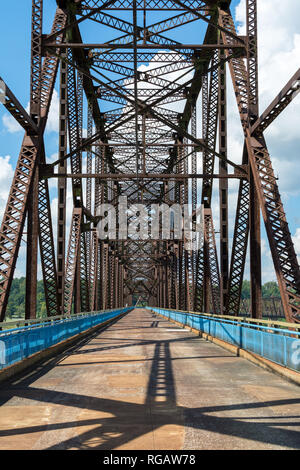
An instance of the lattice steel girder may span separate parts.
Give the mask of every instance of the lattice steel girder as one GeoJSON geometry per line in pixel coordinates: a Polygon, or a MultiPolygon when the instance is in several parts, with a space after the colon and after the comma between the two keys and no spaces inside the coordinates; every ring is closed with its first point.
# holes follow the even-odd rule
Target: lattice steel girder
{"type": "MultiPolygon", "coordinates": [[[[26,255],[26,278],[25,301],[25,318],[36,318],[37,275],[38,255],[38,165],[40,158],[41,142],[39,142],[37,157],[37,164],[33,170],[32,180],[26,206],[27,214],[27,232],[26,255]]],[[[31,33],[31,56],[30,79],[30,115],[39,125],[41,106],[41,92],[42,50],[41,46],[42,40],[42,30],[43,0],[32,0],[31,33]]]]}
{"type": "MultiPolygon", "coordinates": [[[[219,203],[220,207],[219,211],[220,223],[220,273],[223,313],[227,303],[229,271],[229,255],[228,232],[228,182],[226,178],[228,175],[228,168],[226,162],[219,160],[219,172],[222,176],[219,183],[219,203]]],[[[226,156],[227,154],[227,111],[226,66],[224,65],[219,68],[219,152],[226,156]]],[[[220,57],[225,57],[224,50],[219,50],[220,57]]]]}
{"type": "MultiPolygon", "coordinates": [[[[52,97],[52,94],[54,87],[59,62],[56,56],[52,57],[48,56],[44,58],[42,71],[41,84],[41,101],[40,120],[39,124],[40,132],[44,131],[47,121],[47,119],[52,97]]],[[[58,8],[56,11],[51,31],[51,33],[56,34],[56,40],[55,44],[58,45],[62,42],[63,38],[63,34],[59,32],[65,25],[67,20],[66,16],[62,10],[58,8]]]]}
{"type": "Polygon", "coordinates": [[[91,240],[91,249],[90,270],[89,281],[90,303],[90,310],[92,311],[97,310],[96,300],[97,296],[98,268],[99,270],[98,263],[99,260],[98,255],[98,251],[99,247],[98,238],[96,230],[93,230],[91,240]]]}
{"type": "MultiPolygon", "coordinates": [[[[91,14],[96,11],[103,9],[120,10],[118,9],[127,10],[132,10],[132,5],[131,1],[127,0],[115,0],[112,2],[105,2],[104,4],[102,0],[82,0],[81,5],[80,5],[83,11],[90,11],[90,15],[91,14]],[[100,4],[102,6],[96,6],[100,4]]],[[[172,0],[137,0],[136,5],[136,10],[144,10],[145,8],[148,10],[170,10],[174,9],[176,11],[181,10],[185,10],[187,7],[178,7],[176,3],[172,0]]],[[[217,2],[217,0],[207,0],[203,1],[195,0],[187,0],[186,4],[198,11],[198,10],[206,12],[209,7],[213,7],[217,2]]],[[[59,0],[60,2],[65,0],[59,0]]]]}
{"type": "MultiPolygon", "coordinates": [[[[172,18],[150,25],[145,28],[137,27],[137,33],[140,38],[147,38],[147,40],[155,42],[159,41],[167,44],[176,42],[162,36],[159,33],[175,28],[180,25],[189,23],[196,20],[195,15],[188,13],[183,13],[172,18]]],[[[109,41],[110,44],[114,43],[119,40],[125,40],[130,41],[134,33],[134,29],[132,24],[121,19],[105,13],[96,12],[95,14],[90,17],[91,20],[118,30],[127,33],[120,38],[109,41]]]]}
{"type": "MultiPolygon", "coordinates": [[[[189,139],[193,142],[198,144],[201,147],[212,153],[219,158],[224,159],[221,155],[209,148],[205,145],[198,139],[196,139],[187,132],[182,127],[178,126],[164,116],[165,112],[163,110],[163,113],[156,111],[154,106],[155,102],[151,104],[151,108],[142,101],[138,101],[138,106],[141,113],[149,115],[176,131],[180,134],[189,139]]],[[[101,80],[100,80],[95,77],[91,77],[95,80],[109,90],[114,91],[116,95],[123,98],[133,105],[134,101],[129,98],[124,91],[120,92],[101,80]]],[[[101,134],[97,133],[91,138],[86,140],[86,146],[91,144],[100,137],[101,139],[101,134]]],[[[237,168],[236,164],[228,159],[225,160],[233,167],[237,168]]],[[[64,158],[69,158],[77,152],[72,151],[64,158]]],[[[106,129],[109,134],[116,126],[111,126],[113,127],[106,129]]],[[[77,67],[79,71],[83,73],[86,77],[86,73],[79,67],[77,67]]],[[[186,85],[180,85],[177,87],[177,91],[185,86],[186,85]]],[[[119,121],[116,127],[120,127],[121,123],[119,121]]],[[[131,118],[125,118],[124,123],[131,118]]],[[[82,149],[84,146],[80,146],[78,150],[82,149]]],[[[53,166],[58,163],[54,161],[53,166]]],[[[159,109],[161,112],[161,108],[156,108],[159,109]]]]}
{"type": "Polygon", "coordinates": [[[256,132],[263,132],[281,113],[288,105],[297,96],[300,91],[300,67],[295,74],[291,78],[283,88],[277,96],[270,104],[262,114],[255,122],[252,126],[251,131],[253,135],[256,132]]]}
{"type": "Polygon", "coordinates": [[[10,113],[23,128],[27,134],[31,134],[35,135],[38,133],[38,129],[37,125],[33,119],[29,115],[6,84],[0,76],[0,101],[10,113]]]}
{"type": "MultiPolygon", "coordinates": [[[[71,152],[75,151],[71,158],[71,169],[72,173],[81,173],[82,161],[82,155],[78,148],[82,138],[82,80],[79,74],[76,75],[76,71],[72,66],[68,66],[67,88],[68,98],[68,124],[69,146],[71,152]]],[[[74,179],[72,182],[74,206],[78,197],[82,201],[82,187],[81,180],[74,179]]],[[[72,53],[69,49],[69,53],[72,54],[72,53]]]]}
{"type": "MultiPolygon", "coordinates": [[[[262,290],[261,267],[261,238],[260,215],[260,210],[258,196],[254,181],[253,173],[250,166],[250,198],[249,217],[250,239],[250,268],[251,302],[251,316],[254,318],[262,318],[262,290]]],[[[251,124],[258,118],[259,110],[258,77],[257,31],[257,0],[246,0],[246,32],[248,44],[247,53],[247,83],[248,105],[248,111],[249,123],[251,124]]]]}
{"type": "MultiPolygon", "coordinates": [[[[243,277],[246,258],[249,230],[249,217],[250,195],[250,183],[246,180],[240,181],[237,203],[235,225],[233,237],[233,244],[232,248],[227,301],[226,308],[226,314],[235,315],[239,315],[243,277]]],[[[244,165],[248,163],[248,157],[246,145],[244,143],[243,161],[244,165]]]]}
{"type": "MultiPolygon", "coordinates": [[[[207,109],[206,128],[204,140],[208,148],[214,151],[216,146],[218,116],[218,101],[219,95],[218,91],[219,85],[219,75],[218,70],[211,73],[207,109]]],[[[202,203],[207,207],[211,207],[212,189],[213,180],[210,175],[213,174],[215,157],[213,153],[207,150],[203,152],[203,173],[206,175],[203,180],[202,193],[202,203]]],[[[218,56],[218,52],[216,51],[212,60],[217,62],[218,56]]],[[[225,159],[226,155],[222,155],[225,159]]]]}
{"type": "MultiPolygon", "coordinates": [[[[67,180],[64,178],[59,178],[58,182],[57,227],[57,274],[58,296],[59,306],[61,314],[63,313],[63,298],[65,267],[65,253],[66,249],[65,245],[66,235],[66,201],[67,197],[66,193],[67,189],[67,180]]],[[[60,65],[60,93],[59,122],[59,146],[58,153],[59,159],[65,156],[67,149],[67,65],[62,61],[60,65]]],[[[67,161],[62,161],[58,166],[58,170],[59,174],[65,174],[67,170],[67,161]]]]}
{"type": "Polygon", "coordinates": [[[66,262],[65,275],[64,298],[64,313],[70,316],[71,312],[74,290],[76,267],[78,258],[78,254],[80,246],[81,233],[82,213],[82,208],[74,208],[73,211],[70,229],[68,248],[66,262]]]}
{"type": "Polygon", "coordinates": [[[77,261],[80,265],[79,271],[80,277],[80,293],[81,311],[90,311],[90,281],[89,277],[90,275],[90,271],[88,266],[87,247],[87,243],[86,236],[90,234],[85,231],[81,231],[80,240],[81,247],[80,250],[80,256],[78,256],[77,261]]]}
{"type": "MultiPolygon", "coordinates": [[[[188,57],[192,56],[193,63],[201,61],[200,52],[219,49],[221,48],[234,50],[237,53],[245,54],[245,45],[228,43],[224,43],[221,47],[218,43],[200,44],[183,44],[179,43],[173,44],[169,44],[168,46],[156,44],[146,44],[140,43],[136,45],[137,50],[156,50],[165,52],[165,49],[173,50],[177,53],[188,57]]],[[[55,55],[54,49],[64,49],[68,48],[77,49],[90,49],[89,58],[91,59],[95,58],[101,60],[105,58],[106,53],[111,54],[122,54],[119,52],[111,52],[112,49],[131,50],[132,48],[132,43],[121,44],[114,44],[113,46],[109,43],[85,43],[67,42],[64,44],[49,43],[45,41],[44,46],[47,50],[49,55],[53,54],[55,55]],[[92,52],[93,49],[100,49],[98,50],[92,52]]],[[[109,56],[107,61],[110,61],[109,56]]]]}
{"type": "Polygon", "coordinates": [[[48,184],[47,180],[40,180],[38,187],[38,204],[39,226],[39,238],[44,287],[47,312],[48,316],[52,316],[59,315],[58,291],[54,244],[50,202],[48,184]]]}
{"type": "Polygon", "coordinates": [[[43,0],[32,0],[31,45],[31,58],[30,91],[30,116],[39,119],[41,107],[41,82],[42,60],[42,36],[43,4],[43,0]]]}
{"type": "Polygon", "coordinates": [[[206,208],[208,209],[204,209],[204,253],[208,262],[207,265],[207,273],[209,278],[211,302],[213,311],[216,314],[222,312],[220,285],[220,278],[218,262],[213,222],[211,208],[206,208]]]}
{"type": "MultiPolygon", "coordinates": [[[[48,185],[47,181],[40,180],[38,188],[38,206],[37,204],[39,227],[39,241],[45,296],[47,310],[47,314],[51,316],[59,314],[59,303],[57,277],[53,234],[50,199],[48,185]]],[[[39,120],[39,128],[41,133],[44,131],[46,124],[58,67],[58,60],[51,58],[45,58],[42,66],[41,75],[40,111],[39,120]]],[[[56,31],[60,26],[65,24],[66,18],[61,10],[57,10],[55,16],[52,28],[52,31],[56,31]]],[[[45,163],[45,152],[44,145],[42,145],[38,166],[45,163]]],[[[58,35],[57,42],[63,41],[62,35],[58,35]]],[[[27,262],[32,263],[31,258],[27,262]]]]}

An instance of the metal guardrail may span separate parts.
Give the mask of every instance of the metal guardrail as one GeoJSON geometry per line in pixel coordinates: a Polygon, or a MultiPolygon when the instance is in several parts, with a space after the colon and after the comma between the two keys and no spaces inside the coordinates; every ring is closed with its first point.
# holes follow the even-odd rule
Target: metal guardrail
{"type": "Polygon", "coordinates": [[[198,313],[171,310],[154,307],[145,307],[169,319],[208,334],[213,337],[220,339],[240,348],[256,354],[267,359],[290,369],[300,372],[300,333],[298,324],[251,319],[246,319],[238,317],[229,317],[198,313]],[[270,326],[276,323],[281,326],[270,326]]]}
{"type": "Polygon", "coordinates": [[[31,320],[24,320],[24,326],[0,331],[0,369],[7,367],[28,357],[35,353],[48,348],[51,346],[115,317],[130,310],[131,306],[121,309],[109,310],[98,312],[93,312],[78,314],[67,317],[63,316],[53,317],[49,317],[38,322],[35,320],[33,324],[26,325],[31,320]]]}
{"type": "MultiPolygon", "coordinates": [[[[173,312],[178,312],[204,316],[208,317],[212,317],[227,320],[232,320],[252,324],[263,325],[273,327],[277,327],[289,329],[290,327],[294,331],[300,331],[300,324],[277,320],[271,319],[255,319],[248,316],[240,316],[220,315],[203,312],[185,311],[178,310],[172,309],[163,309],[173,312]]],[[[154,309],[151,306],[150,309],[154,309]]]]}
{"type": "MultiPolygon", "coordinates": [[[[10,320],[2,322],[0,322],[0,326],[1,330],[4,330],[11,329],[11,326],[15,325],[17,328],[23,326],[34,325],[38,325],[42,323],[47,323],[65,319],[75,319],[88,314],[83,312],[82,313],[78,313],[69,315],[47,316],[33,319],[23,319],[25,318],[20,319],[10,320]]],[[[96,312],[89,312],[89,314],[94,314],[98,312],[96,312]]]]}

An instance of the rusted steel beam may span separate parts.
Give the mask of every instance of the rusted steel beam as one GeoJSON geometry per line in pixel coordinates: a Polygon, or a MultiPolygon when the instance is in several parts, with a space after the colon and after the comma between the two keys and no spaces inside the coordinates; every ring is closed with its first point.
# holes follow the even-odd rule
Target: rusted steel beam
{"type": "MultiPolygon", "coordinates": [[[[229,272],[229,257],[228,234],[228,183],[227,179],[228,175],[228,168],[225,161],[219,160],[219,173],[222,177],[219,183],[219,207],[220,229],[220,284],[223,310],[224,314],[227,301],[229,272]]],[[[218,113],[219,152],[225,156],[227,155],[227,100],[226,77],[226,65],[221,65],[219,69],[219,92],[218,103],[219,109],[218,113]]],[[[220,58],[225,56],[223,48],[219,53],[220,58]]]]}
{"type": "MultiPolygon", "coordinates": [[[[38,210],[39,232],[39,241],[43,279],[47,312],[48,317],[60,313],[55,255],[50,199],[49,190],[47,181],[39,180],[38,191],[38,210]]],[[[40,105],[39,128],[39,132],[43,133],[45,129],[58,68],[58,59],[44,58],[41,74],[41,86],[40,105]]],[[[66,18],[62,11],[58,9],[53,22],[52,31],[54,31],[66,22],[66,18]]],[[[45,149],[43,143],[40,154],[38,170],[40,176],[40,165],[46,163],[45,154],[45,149]]],[[[64,39],[60,34],[57,39],[58,43],[64,39]]]]}
{"type": "MultiPolygon", "coordinates": [[[[261,236],[259,199],[255,185],[253,172],[250,166],[250,205],[249,209],[250,227],[250,267],[251,289],[251,316],[254,318],[262,318],[262,291],[261,268],[261,236]]],[[[258,74],[257,37],[257,0],[247,0],[246,5],[246,21],[248,45],[247,52],[247,71],[248,105],[249,123],[251,124],[257,119],[259,111],[258,74]]]]}
{"type": "MultiPolygon", "coordinates": [[[[141,173],[136,174],[110,173],[103,174],[99,173],[68,173],[64,174],[52,173],[47,173],[49,169],[41,168],[46,171],[43,175],[46,179],[51,178],[82,178],[86,179],[91,178],[102,180],[120,180],[143,179],[173,180],[196,179],[200,179],[207,178],[208,174],[206,173],[190,173],[180,174],[172,173],[168,174],[164,173],[157,173],[159,174],[149,173],[145,174],[141,173]]],[[[215,173],[208,175],[213,179],[248,179],[246,174],[243,171],[245,170],[241,168],[241,173],[227,174],[215,174],[215,173]]]]}
{"type": "Polygon", "coordinates": [[[99,246],[97,233],[94,229],[91,234],[92,235],[91,240],[91,251],[90,268],[89,285],[89,289],[90,311],[97,310],[97,290],[98,274],[99,264],[98,266],[99,258],[99,246]]]}
{"type": "Polygon", "coordinates": [[[81,312],[85,312],[90,310],[90,277],[89,279],[90,271],[88,270],[87,249],[86,236],[88,232],[81,232],[80,243],[81,243],[80,258],[76,261],[80,263],[80,294],[81,312]]]}
{"type": "MultiPolygon", "coordinates": [[[[233,50],[244,50],[245,45],[238,45],[240,44],[233,45],[225,43],[223,47],[218,44],[180,44],[178,43],[173,45],[168,43],[168,49],[173,50],[180,53],[181,51],[192,50],[200,51],[203,50],[214,50],[218,49],[225,48],[233,50]]],[[[100,43],[95,44],[89,43],[63,43],[58,45],[55,43],[49,43],[47,42],[45,47],[48,49],[54,48],[63,49],[67,48],[78,49],[90,49],[90,50],[98,48],[111,50],[112,47],[111,44],[105,43],[100,43]]],[[[152,44],[144,44],[140,43],[142,44],[137,44],[137,49],[145,50],[149,49],[166,50],[166,45],[155,44],[155,46],[152,44]]],[[[132,49],[132,45],[128,44],[114,44],[114,48],[125,50],[132,49]]],[[[102,54],[100,52],[99,56],[102,54]]]]}
{"type": "Polygon", "coordinates": [[[64,298],[64,314],[71,315],[75,281],[76,269],[78,257],[78,253],[80,252],[81,224],[82,220],[82,208],[74,208],[73,211],[71,223],[68,247],[66,261],[65,275],[64,298]]]}
{"type": "MultiPolygon", "coordinates": [[[[26,283],[25,306],[25,318],[36,318],[36,312],[37,276],[38,252],[38,182],[39,178],[38,173],[38,164],[40,160],[41,144],[40,137],[37,132],[38,143],[37,154],[37,164],[33,169],[33,180],[29,188],[27,204],[27,233],[26,256],[26,283]]],[[[43,0],[32,0],[31,35],[31,57],[30,80],[30,117],[39,125],[41,110],[41,90],[42,68],[42,31],[43,9],[43,0]]]]}
{"type": "MultiPolygon", "coordinates": [[[[67,165],[65,160],[62,160],[58,167],[58,171],[61,176],[58,180],[57,186],[58,184],[57,225],[57,284],[59,309],[62,314],[63,312],[64,287],[65,279],[65,264],[66,224],[67,181],[65,177],[67,170],[67,165]]],[[[63,159],[67,150],[67,67],[64,61],[60,61],[60,93],[59,122],[59,147],[58,152],[59,159],[63,159]]]]}
{"type": "Polygon", "coordinates": [[[253,123],[251,130],[253,134],[256,132],[263,132],[282,112],[293,100],[298,94],[300,91],[300,67],[295,74],[291,78],[276,97],[270,104],[257,120],[253,123]]]}
{"type": "Polygon", "coordinates": [[[14,118],[23,128],[28,134],[36,135],[38,132],[38,128],[36,123],[30,116],[17,99],[13,93],[6,84],[4,80],[0,76],[0,90],[1,88],[0,95],[1,99],[0,101],[10,113],[14,118]]]}
{"type": "MultiPolygon", "coordinates": [[[[246,180],[240,181],[237,203],[235,223],[233,238],[233,243],[231,253],[230,269],[228,287],[228,293],[225,312],[226,314],[238,316],[240,307],[242,287],[247,250],[249,231],[249,216],[250,194],[250,183],[246,180]]],[[[248,156],[246,144],[244,144],[243,158],[242,162],[246,165],[248,162],[248,156]]]]}

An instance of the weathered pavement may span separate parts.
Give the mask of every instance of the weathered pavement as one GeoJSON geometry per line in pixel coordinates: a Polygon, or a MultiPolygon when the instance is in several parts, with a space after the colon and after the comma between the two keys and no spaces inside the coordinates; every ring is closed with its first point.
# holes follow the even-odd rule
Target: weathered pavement
{"type": "Polygon", "coordinates": [[[136,309],[107,329],[99,333],[47,364],[36,369],[26,376],[0,389],[0,449],[189,449],[300,449],[300,412],[299,387],[257,367],[244,359],[235,357],[228,352],[161,318],[144,309],[136,309]]]}

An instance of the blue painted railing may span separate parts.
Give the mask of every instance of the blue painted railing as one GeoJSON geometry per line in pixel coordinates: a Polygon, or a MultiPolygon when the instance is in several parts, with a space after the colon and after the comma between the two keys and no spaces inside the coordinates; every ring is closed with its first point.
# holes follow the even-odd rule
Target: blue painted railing
{"type": "Polygon", "coordinates": [[[22,327],[4,330],[0,332],[0,369],[7,367],[28,357],[35,353],[47,348],[104,322],[114,318],[121,314],[128,312],[132,308],[126,307],[127,308],[98,312],[94,312],[86,314],[79,314],[66,319],[51,321],[51,316],[48,322],[44,322],[22,327]]]}
{"type": "Polygon", "coordinates": [[[300,332],[289,329],[285,329],[280,327],[264,326],[257,323],[250,323],[237,319],[233,319],[217,318],[212,315],[198,314],[152,307],[147,308],[169,319],[210,335],[243,349],[261,356],[269,360],[293,370],[300,372],[300,332]]]}

